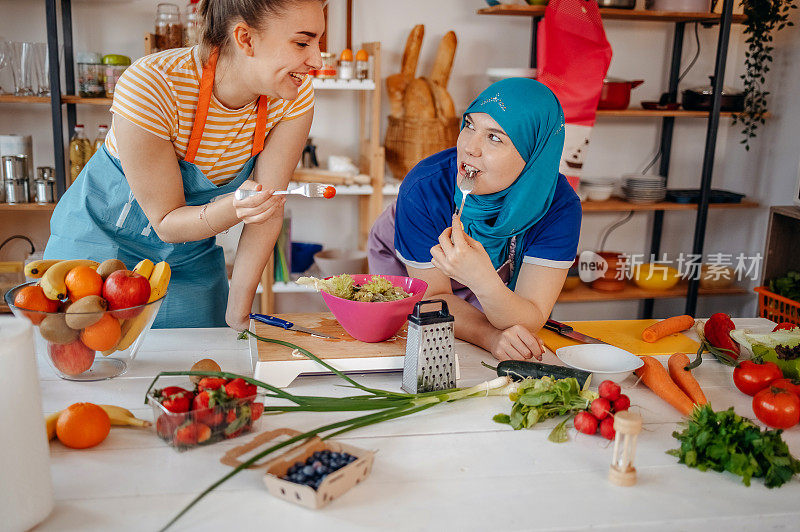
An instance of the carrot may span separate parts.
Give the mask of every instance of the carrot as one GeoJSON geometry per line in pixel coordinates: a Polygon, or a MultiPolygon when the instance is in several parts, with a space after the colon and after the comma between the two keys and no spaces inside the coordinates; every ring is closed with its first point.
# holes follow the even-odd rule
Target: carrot
{"type": "Polygon", "coordinates": [[[689,362],[689,358],[686,354],[680,353],[675,353],[669,357],[668,363],[669,373],[672,379],[685,394],[696,404],[702,405],[708,402],[699,384],[690,371],[685,369],[689,362]]]}
{"type": "Polygon", "coordinates": [[[687,315],[681,315],[668,318],[660,321],[646,328],[642,333],[642,339],[647,342],[652,343],[671,334],[677,333],[690,328],[694,325],[694,317],[687,315]]]}
{"type": "Polygon", "coordinates": [[[685,415],[689,415],[692,411],[694,407],[694,403],[673,381],[662,364],[656,359],[650,356],[640,357],[645,364],[634,372],[641,378],[643,383],[661,398],[685,415]]]}

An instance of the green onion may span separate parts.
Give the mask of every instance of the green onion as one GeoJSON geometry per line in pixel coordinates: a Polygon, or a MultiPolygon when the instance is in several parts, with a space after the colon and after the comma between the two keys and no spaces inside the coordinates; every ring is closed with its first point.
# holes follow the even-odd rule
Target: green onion
{"type": "Polygon", "coordinates": [[[263,342],[279,344],[295,350],[318,363],[348,382],[350,386],[366,393],[361,395],[342,397],[297,396],[256,379],[226,372],[179,371],[161,372],[154,378],[147,390],[145,400],[158,379],[163,376],[191,375],[211,376],[229,379],[240,378],[267,391],[264,397],[289,401],[295,405],[264,407],[264,414],[276,414],[289,412],[375,411],[354,418],[322,426],[291,438],[262,450],[205,489],[161,529],[166,530],[211,491],[238,473],[272,453],[291,444],[319,436],[324,440],[349,431],[416,413],[440,404],[471,397],[507,395],[518,386],[508,377],[500,377],[469,388],[459,388],[419,394],[400,393],[366,387],[358,383],[305,349],[288,342],[266,338],[249,331],[243,331],[238,338],[243,339],[249,335],[263,342]]]}

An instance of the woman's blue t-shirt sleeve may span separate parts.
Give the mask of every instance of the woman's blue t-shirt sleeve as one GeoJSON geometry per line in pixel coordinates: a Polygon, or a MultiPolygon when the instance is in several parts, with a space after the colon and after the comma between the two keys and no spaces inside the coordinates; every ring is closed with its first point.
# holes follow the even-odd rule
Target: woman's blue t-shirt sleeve
{"type": "Polygon", "coordinates": [[[571,267],[576,257],[580,233],[582,213],[580,201],[578,197],[563,175],[559,175],[555,193],[550,207],[544,217],[526,234],[523,263],[533,264],[562,269],[567,269],[571,267]]]}

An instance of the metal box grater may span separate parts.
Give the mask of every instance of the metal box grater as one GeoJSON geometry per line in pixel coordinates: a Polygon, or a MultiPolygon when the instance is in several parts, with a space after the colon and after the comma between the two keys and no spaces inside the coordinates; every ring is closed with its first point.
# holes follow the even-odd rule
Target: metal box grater
{"type": "Polygon", "coordinates": [[[420,393],[456,388],[456,365],[454,327],[454,317],[450,315],[445,300],[436,299],[418,302],[409,316],[409,322],[402,385],[402,389],[409,393],[420,393]],[[441,310],[421,313],[421,306],[432,303],[441,303],[441,310]]]}

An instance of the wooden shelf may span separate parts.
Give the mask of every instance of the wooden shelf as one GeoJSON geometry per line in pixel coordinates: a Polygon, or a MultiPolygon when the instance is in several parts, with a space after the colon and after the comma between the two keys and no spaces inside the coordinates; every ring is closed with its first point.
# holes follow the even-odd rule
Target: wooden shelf
{"type": "MultiPolygon", "coordinates": [[[[710,113],[706,111],[691,111],[679,109],[677,110],[649,110],[641,108],[629,108],[622,110],[597,110],[595,114],[599,117],[615,117],[632,118],[636,117],[647,118],[661,118],[665,117],[682,118],[708,118],[710,113]]],[[[731,117],[736,113],[730,112],[721,112],[720,117],[731,117]]],[[[765,113],[764,118],[771,118],[771,113],[765,113]]]]}
{"type": "Polygon", "coordinates": [[[0,103],[50,103],[50,97],[30,96],[19,96],[7,94],[0,94],[0,103]]]}
{"type": "MultiPolygon", "coordinates": [[[[583,283],[571,290],[561,292],[557,301],[559,303],[568,303],[625,300],[681,298],[686,296],[687,290],[687,283],[680,283],[672,289],[656,291],[641,289],[630,281],[622,291],[614,292],[606,292],[593,289],[583,283]]],[[[749,290],[737,286],[733,286],[728,288],[711,290],[700,289],[699,294],[703,296],[718,295],[735,295],[750,294],[749,290]]]]}
{"type": "MultiPolygon", "coordinates": [[[[605,201],[586,201],[581,203],[583,212],[610,212],[633,211],[692,211],[697,210],[697,204],[688,204],[669,202],[661,202],[650,204],[635,204],[619,198],[613,198],[605,201]]],[[[710,203],[708,208],[715,209],[732,209],[755,208],[760,206],[757,202],[744,199],[741,203],[710,203]]]]}
{"type": "Polygon", "coordinates": [[[0,203],[0,212],[7,211],[26,211],[30,212],[34,211],[43,212],[51,212],[55,209],[55,204],[40,204],[32,203],[14,204],[0,203]]]}
{"type": "Polygon", "coordinates": [[[73,95],[62,95],[62,103],[67,104],[84,104],[110,107],[113,101],[113,98],[84,98],[79,96],[73,95]]]}
{"type": "MultiPolygon", "coordinates": [[[[600,8],[601,18],[609,20],[625,20],[671,22],[697,22],[718,23],[721,17],[715,13],[699,13],[634,10],[611,8],[600,8]]],[[[546,6],[514,5],[498,5],[477,10],[478,15],[506,15],[536,17],[541,17],[545,15],[546,6]]],[[[742,15],[733,14],[732,23],[743,23],[747,19],[742,15]]]]}

